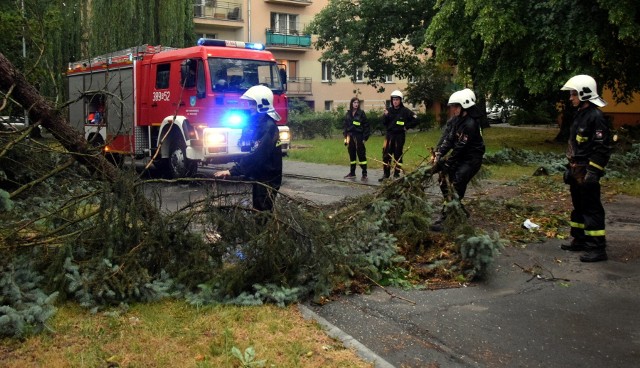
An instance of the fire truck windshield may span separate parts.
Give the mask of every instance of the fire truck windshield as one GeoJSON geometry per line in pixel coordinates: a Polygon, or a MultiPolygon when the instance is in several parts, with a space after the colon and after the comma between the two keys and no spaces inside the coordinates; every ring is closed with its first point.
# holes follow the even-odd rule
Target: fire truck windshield
{"type": "Polygon", "coordinates": [[[213,92],[243,92],[253,86],[261,84],[267,86],[276,93],[283,91],[283,82],[277,64],[273,62],[253,60],[240,59],[218,58],[212,57],[208,59],[209,69],[212,80],[213,92]]]}

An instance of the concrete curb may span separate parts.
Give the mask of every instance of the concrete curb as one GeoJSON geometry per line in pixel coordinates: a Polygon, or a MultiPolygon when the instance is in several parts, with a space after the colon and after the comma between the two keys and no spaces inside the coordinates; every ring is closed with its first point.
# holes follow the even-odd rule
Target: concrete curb
{"type": "Polygon", "coordinates": [[[298,304],[299,309],[304,318],[314,320],[322,326],[322,327],[330,337],[340,340],[346,348],[353,348],[360,357],[366,361],[373,363],[376,368],[394,368],[394,366],[376,354],[364,345],[332,324],[322,317],[318,315],[303,304],[298,304]]]}

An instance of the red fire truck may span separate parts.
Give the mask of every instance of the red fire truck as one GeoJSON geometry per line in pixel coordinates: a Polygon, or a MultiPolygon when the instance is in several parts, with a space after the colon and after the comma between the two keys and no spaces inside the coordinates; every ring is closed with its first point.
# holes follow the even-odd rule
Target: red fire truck
{"type": "Polygon", "coordinates": [[[286,74],[278,66],[272,54],[260,44],[208,39],[200,39],[197,46],[183,49],[144,45],[96,57],[92,59],[70,63],[67,75],[67,84],[70,101],[69,110],[69,122],[83,132],[87,140],[104,148],[105,153],[118,162],[126,156],[139,160],[150,160],[170,178],[187,177],[195,174],[199,164],[232,162],[249,153],[254,145],[252,127],[248,123],[251,110],[246,100],[239,99],[247,89],[258,84],[266,85],[274,92],[274,107],[282,118],[279,122],[280,142],[286,154],[291,139],[287,121],[287,99],[284,88],[286,74]]]}

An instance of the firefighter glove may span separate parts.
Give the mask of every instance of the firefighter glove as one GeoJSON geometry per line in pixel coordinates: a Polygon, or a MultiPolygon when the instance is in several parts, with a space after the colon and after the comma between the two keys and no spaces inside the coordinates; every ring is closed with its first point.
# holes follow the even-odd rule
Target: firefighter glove
{"type": "Polygon", "coordinates": [[[584,181],[585,183],[589,184],[598,183],[600,178],[600,177],[599,173],[593,170],[588,169],[585,176],[584,181]]]}

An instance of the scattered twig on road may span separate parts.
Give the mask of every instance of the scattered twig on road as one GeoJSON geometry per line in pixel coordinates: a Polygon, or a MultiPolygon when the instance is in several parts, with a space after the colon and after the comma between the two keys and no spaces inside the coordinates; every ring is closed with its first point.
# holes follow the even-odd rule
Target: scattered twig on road
{"type": "Polygon", "coordinates": [[[551,271],[541,266],[537,263],[533,265],[533,266],[529,268],[525,268],[516,263],[513,264],[517,266],[522,270],[527,273],[532,274],[532,277],[526,282],[529,282],[534,279],[538,279],[546,281],[563,281],[570,282],[570,279],[563,278],[559,278],[555,277],[551,271]],[[546,272],[551,276],[549,277],[545,276],[541,273],[546,272]]]}
{"type": "Polygon", "coordinates": [[[403,300],[414,305],[418,304],[416,302],[405,298],[394,294],[389,291],[383,286],[368,276],[366,275],[364,275],[364,276],[379,287],[383,289],[387,294],[391,296],[391,298],[395,298],[403,300]]]}

